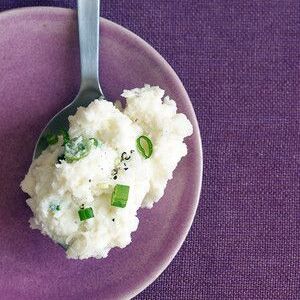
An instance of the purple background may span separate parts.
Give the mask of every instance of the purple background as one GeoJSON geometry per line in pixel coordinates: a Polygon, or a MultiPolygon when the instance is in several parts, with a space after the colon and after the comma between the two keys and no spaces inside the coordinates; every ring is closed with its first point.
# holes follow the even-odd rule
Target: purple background
{"type": "MultiPolygon", "coordinates": [[[[204,153],[204,178],[200,204],[195,221],[185,243],[171,264],[161,276],[135,299],[281,299],[300,299],[300,230],[300,99],[299,81],[300,65],[300,5],[298,0],[292,1],[259,0],[255,1],[176,0],[102,0],[102,16],[122,25],[136,33],[156,48],[172,66],[181,78],[191,98],[200,124],[204,153]]],[[[60,1],[0,0],[0,10],[24,6],[47,5],[67,7],[75,7],[75,1],[60,1]]]]}

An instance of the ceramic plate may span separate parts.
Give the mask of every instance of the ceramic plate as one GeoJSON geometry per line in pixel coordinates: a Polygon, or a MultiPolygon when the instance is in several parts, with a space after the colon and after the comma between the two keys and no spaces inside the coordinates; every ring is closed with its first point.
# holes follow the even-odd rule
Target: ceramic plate
{"type": "Polygon", "coordinates": [[[26,196],[20,191],[19,184],[30,164],[35,143],[41,130],[51,117],[74,98],[79,88],[79,51],[77,35],[77,23],[75,11],[67,9],[42,7],[12,10],[0,14],[0,131],[1,138],[0,153],[0,182],[1,186],[0,201],[0,285],[1,299],[59,299],[95,299],[128,299],[139,293],[158,277],[171,261],[179,249],[185,238],[191,225],[197,207],[202,177],[202,156],[200,138],[197,121],[190,101],[182,84],[175,73],[162,57],[144,41],[124,28],[105,19],[101,20],[101,49],[100,70],[101,84],[105,94],[110,99],[117,99],[123,90],[142,86],[146,83],[164,88],[171,97],[176,100],[179,111],[185,113],[194,126],[194,135],[187,140],[189,153],[180,163],[174,174],[174,179],[169,182],[164,197],[151,210],[143,209],[138,212],[140,223],[138,230],[132,234],[132,243],[124,249],[113,249],[107,258],[100,260],[92,259],[80,261],[66,259],[63,249],[37,231],[30,230],[28,222],[31,212],[25,203],[26,196]]]}

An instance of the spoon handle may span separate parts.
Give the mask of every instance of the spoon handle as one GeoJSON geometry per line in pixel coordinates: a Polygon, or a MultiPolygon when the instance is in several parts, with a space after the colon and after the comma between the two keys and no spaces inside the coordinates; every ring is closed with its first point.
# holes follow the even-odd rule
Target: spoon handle
{"type": "Polygon", "coordinates": [[[79,36],[80,50],[81,72],[81,85],[80,90],[91,89],[91,88],[97,91],[103,96],[99,83],[99,77],[98,73],[99,63],[99,31],[100,15],[99,17],[100,9],[100,0],[77,0],[78,8],[78,14],[79,36]]]}

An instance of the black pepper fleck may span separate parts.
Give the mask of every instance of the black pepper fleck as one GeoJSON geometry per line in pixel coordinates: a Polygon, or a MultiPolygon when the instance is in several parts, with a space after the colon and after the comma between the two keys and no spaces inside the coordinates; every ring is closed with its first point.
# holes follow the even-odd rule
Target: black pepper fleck
{"type": "Polygon", "coordinates": [[[131,158],[130,155],[128,157],[127,154],[128,153],[124,152],[121,154],[121,161],[125,160],[129,160],[131,158]]]}
{"type": "Polygon", "coordinates": [[[89,183],[90,182],[93,180],[89,179],[89,183]]]}
{"type": "Polygon", "coordinates": [[[112,221],[114,222],[115,220],[113,217],[112,221]]]}
{"type": "Polygon", "coordinates": [[[123,152],[121,155],[121,160],[125,159],[124,158],[125,155],[126,157],[126,152],[123,152]]]}
{"type": "Polygon", "coordinates": [[[114,177],[113,175],[113,179],[116,180],[117,178],[116,174],[114,177]]]}

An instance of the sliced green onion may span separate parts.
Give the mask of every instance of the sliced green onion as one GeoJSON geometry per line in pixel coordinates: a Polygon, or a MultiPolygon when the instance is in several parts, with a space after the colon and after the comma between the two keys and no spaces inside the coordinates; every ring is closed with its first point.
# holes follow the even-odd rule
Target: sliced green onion
{"type": "Polygon", "coordinates": [[[91,138],[88,140],[93,141],[95,147],[97,147],[101,145],[100,141],[95,138],[91,138]]]}
{"type": "Polygon", "coordinates": [[[63,129],[59,130],[57,135],[50,133],[46,134],[45,136],[41,137],[40,144],[40,145],[44,151],[49,145],[53,145],[57,143],[58,141],[58,136],[62,135],[63,137],[63,145],[65,145],[69,140],[69,136],[67,131],[63,129]]]}
{"type": "Polygon", "coordinates": [[[153,152],[153,145],[151,140],[146,136],[140,136],[136,141],[137,148],[138,150],[143,156],[146,159],[150,158],[153,152]]]}
{"type": "Polygon", "coordinates": [[[60,129],[62,130],[59,130],[58,135],[63,137],[63,145],[64,145],[69,142],[70,138],[68,133],[69,132],[64,129],[60,129]]]}
{"type": "Polygon", "coordinates": [[[87,156],[93,147],[95,146],[94,141],[90,140],[90,139],[79,136],[68,141],[65,145],[65,153],[64,151],[65,160],[69,163],[73,163],[71,162],[77,161],[87,156]]]}
{"type": "Polygon", "coordinates": [[[94,217],[93,209],[90,207],[88,208],[80,208],[80,210],[78,212],[79,215],[80,221],[83,221],[94,217]]]}
{"type": "Polygon", "coordinates": [[[114,190],[112,194],[111,203],[111,205],[117,207],[122,208],[126,207],[127,202],[129,193],[129,189],[130,187],[126,185],[122,185],[118,184],[114,187],[114,190]]]}
{"type": "Polygon", "coordinates": [[[53,203],[49,205],[49,209],[53,212],[58,211],[61,209],[60,206],[61,205],[53,204],[53,203]]]}

